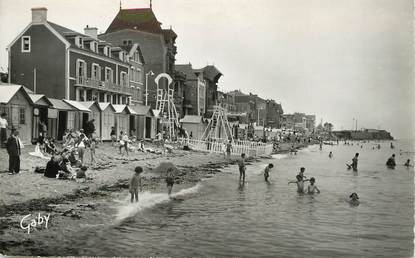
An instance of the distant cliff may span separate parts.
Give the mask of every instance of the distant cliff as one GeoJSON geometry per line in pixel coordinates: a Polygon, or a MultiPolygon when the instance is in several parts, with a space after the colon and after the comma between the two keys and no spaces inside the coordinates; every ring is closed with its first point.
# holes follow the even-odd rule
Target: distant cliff
{"type": "Polygon", "coordinates": [[[333,134],[340,139],[359,140],[391,140],[395,139],[391,136],[391,134],[385,130],[370,129],[367,129],[358,131],[347,130],[337,131],[333,131],[333,134]]]}

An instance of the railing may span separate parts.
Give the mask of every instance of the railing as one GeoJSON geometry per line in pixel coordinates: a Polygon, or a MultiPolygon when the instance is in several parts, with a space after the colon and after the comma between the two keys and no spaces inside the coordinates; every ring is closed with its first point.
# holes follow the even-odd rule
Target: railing
{"type": "MultiPolygon", "coordinates": [[[[235,155],[240,156],[243,152],[248,156],[266,156],[271,154],[273,150],[273,144],[265,144],[260,142],[242,141],[236,141],[232,143],[231,155],[235,155]]],[[[179,140],[182,144],[187,143],[190,148],[195,150],[221,154],[225,152],[226,148],[226,141],[222,139],[212,139],[212,141],[208,141],[192,139],[184,138],[179,138],[179,140]]]]}
{"type": "Polygon", "coordinates": [[[117,84],[107,81],[102,81],[97,79],[78,76],[76,79],[76,85],[79,86],[87,87],[97,89],[111,91],[117,93],[122,93],[131,95],[132,94],[132,90],[130,87],[117,84]]]}

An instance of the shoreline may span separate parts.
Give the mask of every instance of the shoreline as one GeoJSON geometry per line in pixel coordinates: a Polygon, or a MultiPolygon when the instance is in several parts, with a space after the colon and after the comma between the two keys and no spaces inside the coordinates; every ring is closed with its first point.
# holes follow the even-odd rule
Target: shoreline
{"type": "MultiPolygon", "coordinates": [[[[108,212],[103,210],[103,205],[99,202],[107,202],[112,197],[128,189],[129,182],[133,169],[137,164],[150,168],[145,170],[143,188],[149,191],[165,191],[164,178],[161,174],[153,170],[159,162],[171,162],[177,166],[179,171],[176,177],[176,188],[195,184],[206,178],[211,178],[225,167],[236,164],[236,156],[229,160],[225,159],[223,155],[212,154],[200,152],[175,150],[174,154],[163,156],[157,156],[145,154],[146,157],[137,157],[126,162],[122,159],[115,159],[117,163],[106,169],[92,171],[96,174],[93,182],[85,183],[77,183],[65,180],[45,179],[42,174],[29,173],[44,180],[70,184],[70,186],[61,188],[58,195],[53,191],[38,198],[11,198],[8,204],[3,203],[0,207],[0,234],[4,240],[0,242],[0,253],[10,255],[57,255],[54,251],[55,245],[48,246],[34,239],[35,234],[50,235],[57,237],[64,231],[67,239],[74,238],[85,221],[100,222],[110,219],[108,212]],[[47,214],[51,216],[50,228],[45,230],[41,228],[37,229],[35,233],[28,234],[20,228],[20,221],[24,215],[37,214],[47,214]],[[72,230],[65,231],[69,224],[72,230]]],[[[248,165],[268,158],[266,157],[251,157],[247,161],[248,165]]],[[[289,152],[289,148],[283,148],[274,154],[289,152]]],[[[68,253],[76,255],[76,250],[72,250],[68,253]]],[[[29,172],[24,172],[21,176],[26,176],[29,172]]],[[[305,144],[298,148],[310,146],[305,144]]],[[[1,178],[7,175],[0,174],[1,178]]],[[[31,191],[40,190],[36,188],[31,191]]],[[[5,183],[1,181],[0,185],[5,183]]]]}

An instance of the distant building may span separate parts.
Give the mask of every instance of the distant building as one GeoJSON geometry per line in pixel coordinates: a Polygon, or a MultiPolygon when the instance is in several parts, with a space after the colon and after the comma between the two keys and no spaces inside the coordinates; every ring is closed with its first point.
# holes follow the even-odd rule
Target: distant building
{"type": "Polygon", "coordinates": [[[130,87],[129,79],[130,67],[128,60],[128,52],[121,48],[113,47],[110,43],[97,39],[97,28],[86,27],[84,35],[54,23],[47,21],[47,8],[32,8],[32,22],[8,45],[10,74],[9,81],[18,84],[24,85],[35,93],[40,93],[52,98],[83,101],[97,100],[101,102],[110,102],[116,104],[125,104],[130,102],[131,98],[138,98],[134,88],[130,87]]]}
{"type": "Polygon", "coordinates": [[[273,100],[267,100],[266,103],[266,121],[265,126],[273,128],[280,128],[281,126],[281,118],[283,114],[283,110],[281,104],[277,103],[273,100]]]}
{"type": "MultiPolygon", "coordinates": [[[[166,73],[175,78],[174,66],[177,49],[175,45],[175,41],[177,37],[176,33],[171,29],[162,29],[160,24],[151,8],[138,8],[136,9],[120,9],[118,13],[109,26],[104,34],[99,35],[98,38],[104,40],[118,46],[123,45],[130,45],[137,43],[141,50],[145,61],[143,74],[144,80],[144,95],[147,95],[148,103],[152,108],[156,108],[156,92],[157,86],[154,79],[159,73],[166,73]],[[155,75],[149,74],[151,70],[155,75]],[[148,79],[146,82],[146,74],[148,79]]],[[[166,87],[167,81],[163,79],[159,82],[161,87],[166,87]]]]}
{"type": "Polygon", "coordinates": [[[222,74],[214,65],[208,65],[203,68],[203,77],[205,81],[206,85],[206,109],[207,111],[211,111],[213,110],[213,106],[217,104],[218,100],[218,82],[222,74]]]}
{"type": "Polygon", "coordinates": [[[192,115],[203,116],[207,110],[206,109],[207,104],[206,99],[206,82],[204,78],[203,69],[194,69],[190,63],[188,64],[181,64],[175,65],[175,69],[180,72],[184,74],[186,77],[184,85],[184,102],[183,106],[185,115],[192,115]]]}

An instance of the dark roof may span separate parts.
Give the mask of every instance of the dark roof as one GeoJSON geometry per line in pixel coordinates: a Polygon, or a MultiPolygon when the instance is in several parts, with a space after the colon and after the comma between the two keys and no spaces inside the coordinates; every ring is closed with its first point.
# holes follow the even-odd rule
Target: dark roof
{"type": "Polygon", "coordinates": [[[118,13],[108,28],[107,27],[106,33],[117,31],[124,29],[132,29],[145,31],[147,32],[160,34],[164,31],[161,28],[161,23],[157,19],[151,8],[138,8],[136,9],[120,9],[118,13]]]}
{"type": "Polygon", "coordinates": [[[175,70],[184,73],[186,76],[186,80],[197,80],[197,76],[196,76],[195,72],[199,71],[194,69],[193,69],[191,64],[176,64],[175,66],[175,70]]]}
{"type": "Polygon", "coordinates": [[[118,46],[122,45],[124,39],[131,39],[134,43],[138,43],[142,52],[146,64],[159,64],[163,63],[164,57],[164,43],[161,35],[130,29],[124,29],[117,31],[113,32],[99,35],[98,37],[101,39],[111,43],[112,44],[118,46]]]}
{"type": "Polygon", "coordinates": [[[213,65],[207,65],[207,66],[203,68],[204,76],[206,78],[210,80],[210,81],[217,82],[219,79],[223,74],[213,65]]]}
{"type": "Polygon", "coordinates": [[[90,37],[86,35],[72,30],[62,26],[49,21],[48,20],[48,24],[55,30],[64,37],[65,37],[69,35],[79,35],[85,37],[90,37]]]}
{"type": "Polygon", "coordinates": [[[76,111],[77,109],[60,99],[48,98],[51,103],[52,103],[53,107],[59,110],[70,111],[76,111]]]}

